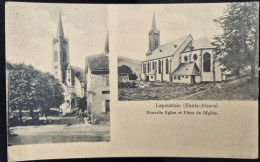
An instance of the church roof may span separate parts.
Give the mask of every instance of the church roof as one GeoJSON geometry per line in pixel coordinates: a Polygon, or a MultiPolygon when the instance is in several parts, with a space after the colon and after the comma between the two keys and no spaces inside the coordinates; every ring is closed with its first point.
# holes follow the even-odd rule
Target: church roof
{"type": "Polygon", "coordinates": [[[191,37],[191,35],[187,35],[187,36],[182,37],[171,42],[161,45],[154,50],[151,55],[148,55],[145,60],[146,61],[160,58],[165,57],[167,57],[173,55],[177,52],[183,52],[178,50],[179,48],[184,42],[188,37],[191,37]]]}
{"type": "Polygon", "coordinates": [[[195,62],[191,63],[182,63],[178,66],[174,72],[171,73],[174,75],[200,75],[199,72],[199,70],[195,62]]]}
{"type": "Polygon", "coordinates": [[[78,80],[83,82],[84,80],[84,69],[79,67],[70,65],[71,67],[74,71],[75,76],[78,80]]]}
{"type": "Polygon", "coordinates": [[[62,37],[63,39],[64,35],[63,27],[62,23],[61,14],[60,12],[58,26],[57,33],[56,37],[59,38],[57,37],[62,37]]]}
{"type": "Polygon", "coordinates": [[[109,57],[103,53],[99,54],[86,57],[86,69],[87,69],[90,68],[88,69],[92,72],[90,73],[97,74],[105,74],[109,73],[109,57]]]}
{"type": "Polygon", "coordinates": [[[202,38],[197,39],[193,41],[193,45],[195,51],[197,49],[208,48],[216,48],[212,45],[211,44],[210,40],[206,37],[202,37],[202,38]]]}

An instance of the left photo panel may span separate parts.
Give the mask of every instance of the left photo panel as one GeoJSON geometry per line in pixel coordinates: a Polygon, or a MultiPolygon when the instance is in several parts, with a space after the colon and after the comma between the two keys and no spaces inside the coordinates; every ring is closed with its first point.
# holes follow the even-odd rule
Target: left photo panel
{"type": "Polygon", "coordinates": [[[8,146],[34,144],[62,143],[81,142],[110,142],[110,111],[109,60],[108,5],[106,5],[37,3],[27,3],[7,2],[5,7],[6,51],[6,92],[8,140],[8,146]]]}

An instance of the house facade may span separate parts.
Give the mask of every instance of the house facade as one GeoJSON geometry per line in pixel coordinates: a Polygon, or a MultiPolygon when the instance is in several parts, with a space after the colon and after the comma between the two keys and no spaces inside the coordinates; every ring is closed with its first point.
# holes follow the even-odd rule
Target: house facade
{"type": "Polygon", "coordinates": [[[108,36],[105,45],[105,50],[103,53],[90,56],[86,57],[85,64],[85,77],[87,87],[86,90],[87,102],[88,114],[90,114],[90,117],[93,124],[95,124],[97,120],[98,121],[106,118],[109,117],[110,107],[110,93],[109,72],[109,43],[108,36]]]}
{"type": "Polygon", "coordinates": [[[185,36],[177,39],[165,44],[160,45],[160,32],[156,26],[155,16],[153,15],[152,27],[149,33],[149,44],[148,49],[145,60],[141,64],[142,68],[141,77],[142,80],[157,82],[156,81],[164,82],[179,83],[191,84],[203,82],[222,81],[222,73],[218,63],[215,60],[215,54],[216,50],[214,46],[212,46],[209,40],[204,37],[196,40],[190,35],[185,36]]]}
{"type": "Polygon", "coordinates": [[[69,40],[64,35],[63,27],[62,22],[61,15],[59,15],[58,25],[56,37],[53,38],[52,45],[53,49],[52,54],[52,72],[56,79],[57,78],[61,82],[64,88],[65,92],[64,91],[65,100],[69,109],[73,108],[75,104],[75,100],[79,97],[83,97],[84,95],[85,84],[84,69],[70,64],[69,45],[69,40]]]}

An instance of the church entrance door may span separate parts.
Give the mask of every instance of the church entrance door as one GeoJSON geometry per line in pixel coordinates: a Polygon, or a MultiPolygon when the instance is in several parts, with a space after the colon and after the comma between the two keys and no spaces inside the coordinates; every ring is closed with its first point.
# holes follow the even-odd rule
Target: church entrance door
{"type": "Polygon", "coordinates": [[[197,83],[195,81],[195,76],[191,76],[191,83],[193,84],[197,83]]]}

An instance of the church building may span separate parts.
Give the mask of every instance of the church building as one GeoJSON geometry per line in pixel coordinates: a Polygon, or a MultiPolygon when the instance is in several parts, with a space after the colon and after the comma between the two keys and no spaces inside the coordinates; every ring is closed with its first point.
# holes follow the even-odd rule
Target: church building
{"type": "Polygon", "coordinates": [[[53,48],[52,54],[52,72],[55,77],[59,80],[60,80],[63,86],[64,86],[65,92],[64,94],[67,105],[70,109],[74,107],[75,103],[75,99],[79,97],[83,97],[84,95],[85,84],[84,69],[70,64],[69,43],[68,37],[67,39],[64,35],[64,34],[61,15],[59,15],[58,26],[56,37],[53,38],[52,44],[53,48]]]}
{"type": "Polygon", "coordinates": [[[212,46],[208,38],[205,37],[194,40],[192,36],[188,35],[174,40],[168,43],[160,45],[160,31],[157,29],[156,24],[155,15],[153,15],[152,26],[149,32],[149,40],[148,49],[145,60],[141,64],[142,68],[141,79],[143,80],[156,82],[157,81],[163,82],[180,83],[191,84],[203,82],[222,81],[222,73],[218,63],[215,59],[216,48],[212,46]]]}

